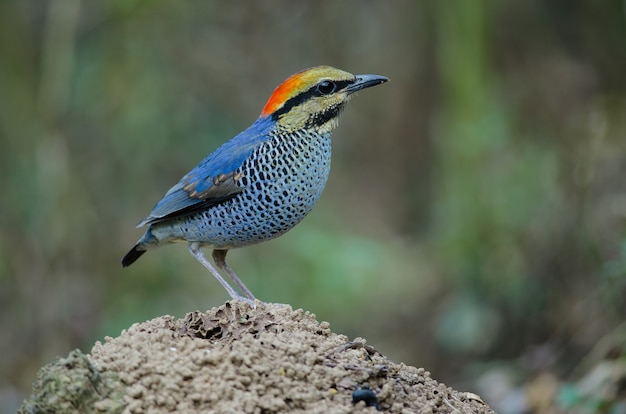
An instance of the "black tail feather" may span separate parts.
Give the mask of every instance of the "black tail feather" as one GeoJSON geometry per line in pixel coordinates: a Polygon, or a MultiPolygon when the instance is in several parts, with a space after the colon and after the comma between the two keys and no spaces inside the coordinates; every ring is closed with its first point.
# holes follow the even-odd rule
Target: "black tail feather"
{"type": "Polygon", "coordinates": [[[134,262],[146,252],[146,250],[140,249],[139,250],[139,245],[135,245],[123,258],[121,262],[122,266],[123,267],[127,267],[134,263],[134,262]]]}

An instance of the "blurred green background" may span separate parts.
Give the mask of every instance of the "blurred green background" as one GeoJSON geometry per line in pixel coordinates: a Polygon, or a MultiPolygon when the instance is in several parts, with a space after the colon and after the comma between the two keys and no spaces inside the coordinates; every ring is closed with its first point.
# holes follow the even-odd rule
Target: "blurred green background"
{"type": "Polygon", "coordinates": [[[328,64],[353,72],[388,75],[392,82],[363,93],[351,103],[334,135],[333,171],[321,203],[301,225],[280,239],[229,253],[230,263],[258,298],[309,310],[349,337],[361,336],[388,357],[430,370],[438,381],[477,393],[501,413],[543,412],[542,402],[560,399],[558,404],[615,404],[626,385],[598,403],[578,388],[591,354],[599,361],[626,361],[626,226],[626,4],[623,0],[427,1],[157,1],[5,0],[0,3],[0,235],[0,412],[12,412],[28,393],[38,367],[78,346],[87,353],[95,340],[117,335],[130,324],[166,314],[182,317],[186,312],[221,305],[228,295],[180,244],[149,253],[129,269],[120,269],[120,259],[143,232],[134,228],[170,186],[215,148],[253,122],[275,86],[292,73],[311,66],[328,64]],[[534,398],[533,389],[557,391],[534,398]]]}

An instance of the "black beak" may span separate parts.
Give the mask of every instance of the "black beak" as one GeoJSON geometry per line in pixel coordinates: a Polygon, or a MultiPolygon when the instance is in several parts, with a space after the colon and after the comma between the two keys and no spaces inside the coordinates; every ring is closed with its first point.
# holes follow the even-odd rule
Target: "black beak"
{"type": "Polygon", "coordinates": [[[383,76],[370,74],[363,74],[361,75],[356,75],[354,83],[350,84],[346,89],[349,95],[362,89],[378,85],[388,81],[389,79],[383,76]]]}

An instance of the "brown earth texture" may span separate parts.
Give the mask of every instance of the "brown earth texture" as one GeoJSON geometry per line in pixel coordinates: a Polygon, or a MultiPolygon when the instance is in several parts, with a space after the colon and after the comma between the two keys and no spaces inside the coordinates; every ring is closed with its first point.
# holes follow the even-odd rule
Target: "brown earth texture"
{"type": "Polygon", "coordinates": [[[360,338],[351,341],[345,336],[331,332],[328,322],[318,322],[313,314],[282,305],[261,303],[228,302],[207,312],[191,312],[183,319],[166,316],[133,325],[115,338],[107,337],[104,343],[97,342],[88,356],[74,350],[67,358],[60,358],[41,369],[33,386],[33,394],[20,408],[21,413],[341,413],[382,411],[392,413],[493,413],[478,395],[456,391],[434,380],[426,370],[392,362],[360,338]]]}

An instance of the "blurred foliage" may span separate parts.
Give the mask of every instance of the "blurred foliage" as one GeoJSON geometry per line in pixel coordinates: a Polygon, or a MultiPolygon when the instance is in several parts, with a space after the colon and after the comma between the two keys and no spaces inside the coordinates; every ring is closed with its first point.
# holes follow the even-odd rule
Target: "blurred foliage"
{"type": "MultiPolygon", "coordinates": [[[[275,86],[292,72],[322,63],[355,72],[387,75],[392,82],[358,97],[347,111],[335,136],[333,170],[325,195],[313,214],[292,232],[275,241],[230,253],[230,262],[259,298],[310,310],[348,336],[362,336],[389,357],[432,370],[437,379],[478,393],[500,413],[515,413],[533,406],[526,398],[513,398],[532,389],[533,379],[546,372],[559,383],[579,380],[578,363],[626,316],[626,6],[619,0],[481,1],[266,1],[262,2],[156,1],[6,0],[0,3],[0,204],[0,317],[4,333],[0,338],[0,412],[10,412],[28,392],[38,367],[78,346],[87,352],[94,340],[117,333],[132,322],[219,305],[227,296],[180,245],[149,253],[130,269],[121,270],[119,260],[142,232],[133,228],[170,186],[213,149],[251,123],[275,86]]],[[[569,404],[577,394],[565,386],[559,398],[569,404]]]]}

